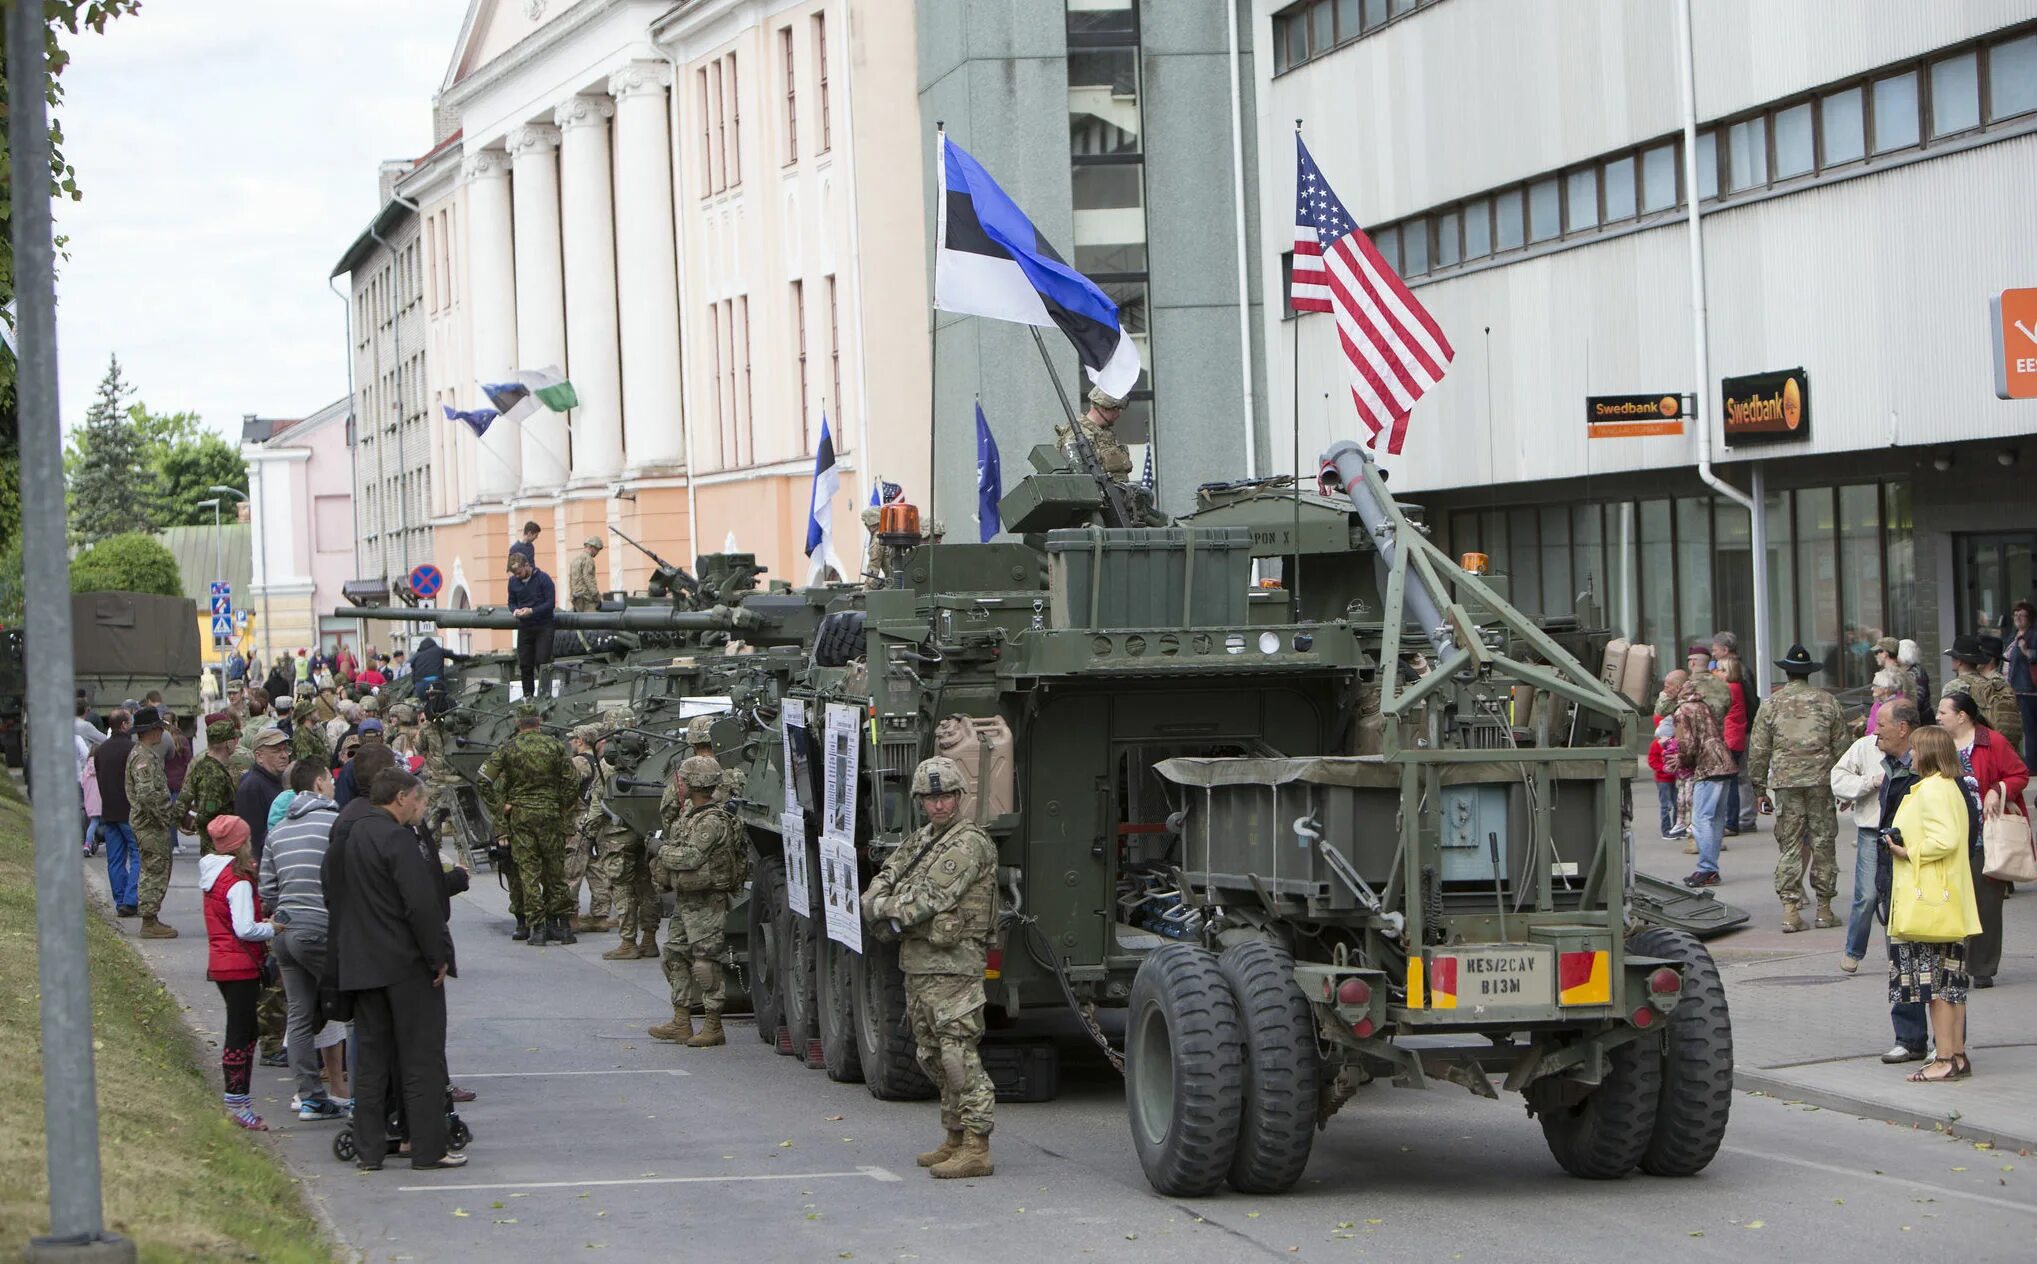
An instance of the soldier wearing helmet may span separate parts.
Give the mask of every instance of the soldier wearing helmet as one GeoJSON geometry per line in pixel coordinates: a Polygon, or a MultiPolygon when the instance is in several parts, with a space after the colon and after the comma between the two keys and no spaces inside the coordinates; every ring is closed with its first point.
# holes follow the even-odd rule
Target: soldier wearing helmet
{"type": "Polygon", "coordinates": [[[599,723],[581,723],[570,732],[569,741],[579,792],[579,808],[574,814],[566,844],[564,875],[574,931],[602,931],[615,929],[616,922],[611,912],[612,894],[603,869],[594,863],[597,855],[596,839],[602,817],[598,788],[602,780],[596,751],[604,731],[599,723]],[[578,913],[582,883],[589,889],[589,907],[585,916],[578,913]]]}
{"type": "Polygon", "coordinates": [[[961,805],[967,782],[954,760],[936,756],[917,765],[911,791],[928,821],[894,852],[862,896],[863,915],[879,939],[895,933],[906,984],[907,1009],[921,1068],[940,1091],[944,1144],[916,1159],[933,1176],[942,1179],[990,1176],[993,1170],[987,1139],[993,1127],[994,1091],[977,1052],[984,1028],[983,970],[996,919],[996,847],[981,829],[962,818],[961,805]]]}
{"type": "MultiPolygon", "coordinates": [[[[1133,466],[1128,450],[1114,432],[1114,426],[1125,408],[1125,401],[1096,386],[1088,394],[1089,407],[1077,421],[1094,452],[1103,473],[1120,483],[1129,481],[1133,466]]],[[[1063,455],[1074,458],[1076,454],[1072,431],[1065,423],[1054,428],[1063,455]]]]}
{"type": "MultiPolygon", "coordinates": [[[[694,755],[718,759],[713,743],[712,728],[716,716],[694,716],[687,724],[686,740],[694,755]]],[[[746,785],[746,773],[741,768],[723,766],[720,782],[715,794],[715,803],[726,803],[731,797],[740,797],[746,785]]]]}
{"type": "Polygon", "coordinates": [[[695,1049],[725,1045],[721,1016],[726,992],[721,959],[726,947],[725,924],[732,897],[748,879],[749,847],[738,821],[714,799],[723,771],[713,757],[696,755],[683,760],[673,777],[677,811],[660,811],[663,822],[653,875],[659,886],[675,891],[675,908],[662,960],[672,1003],[672,1021],[648,1029],[653,1038],[683,1043],[695,1049]],[[697,1001],[703,1010],[702,1030],[694,1032],[690,1007],[697,1001]]]}
{"type": "MultiPolygon", "coordinates": [[[[662,911],[661,900],[653,887],[645,840],[609,803],[611,775],[635,769],[633,762],[618,762],[617,734],[632,726],[634,717],[626,707],[604,714],[595,748],[598,766],[589,809],[594,818],[594,851],[611,895],[616,928],[621,932],[620,944],[601,954],[604,960],[656,959],[659,955],[655,937],[662,911]]],[[[667,786],[668,796],[676,793],[673,787],[667,786]]]]}

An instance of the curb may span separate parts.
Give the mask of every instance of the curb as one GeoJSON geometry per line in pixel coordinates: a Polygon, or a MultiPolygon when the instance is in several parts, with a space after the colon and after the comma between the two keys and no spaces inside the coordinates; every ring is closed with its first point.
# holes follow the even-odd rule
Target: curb
{"type": "Polygon", "coordinates": [[[1869,1100],[1811,1087],[1779,1076],[1735,1068],[1734,1089],[1748,1093],[1755,1092],[1853,1115],[1866,1120],[1882,1120],[1958,1139],[1991,1144],[1996,1151],[2037,1150],[2037,1135],[2016,1135],[1961,1119],[1954,1122],[1945,1116],[1893,1107],[1869,1100]]]}

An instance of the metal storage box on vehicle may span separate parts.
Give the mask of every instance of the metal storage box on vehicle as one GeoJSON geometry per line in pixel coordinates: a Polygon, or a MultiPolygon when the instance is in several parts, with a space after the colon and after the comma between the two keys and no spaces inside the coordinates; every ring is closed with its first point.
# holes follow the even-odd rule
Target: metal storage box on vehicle
{"type": "Polygon", "coordinates": [[[1239,627],[1250,621],[1251,534],[1245,528],[1091,528],[1056,529],[1047,534],[1053,628],[1239,627]]]}

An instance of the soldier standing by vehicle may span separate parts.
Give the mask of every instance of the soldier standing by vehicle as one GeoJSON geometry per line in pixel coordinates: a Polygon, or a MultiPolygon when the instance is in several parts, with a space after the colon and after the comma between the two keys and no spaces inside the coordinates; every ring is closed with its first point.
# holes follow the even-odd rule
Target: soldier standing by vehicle
{"type": "Polygon", "coordinates": [[[211,855],[212,845],[208,827],[214,817],[233,812],[237,777],[229,768],[239,734],[238,728],[229,716],[216,714],[207,718],[205,728],[207,748],[188,771],[177,801],[177,828],[199,836],[201,855],[211,855]]]}
{"type": "Polygon", "coordinates": [[[748,845],[737,819],[713,799],[723,771],[713,758],[695,755],[683,761],[673,780],[685,802],[674,812],[661,811],[663,840],[652,876],[661,887],[675,891],[676,905],[663,956],[663,970],[670,990],[673,1012],[670,1022],[647,1029],[652,1036],[702,1049],[726,1044],[722,1023],[725,986],[720,959],[726,947],[725,924],[733,893],[741,889],[748,876],[748,845]],[[697,996],[703,1011],[703,1024],[697,1035],[693,1030],[690,1005],[697,996]]]}
{"type": "Polygon", "coordinates": [[[655,959],[660,955],[655,938],[662,911],[661,901],[652,883],[644,839],[608,805],[609,774],[622,769],[612,760],[610,746],[616,729],[630,724],[630,714],[625,711],[607,716],[596,744],[597,772],[592,796],[594,809],[599,818],[595,843],[598,861],[612,897],[615,920],[621,934],[621,943],[601,955],[607,960],[655,959]]]}
{"type": "Polygon", "coordinates": [[[138,907],[142,917],[141,938],[175,938],[179,932],[159,921],[158,914],[167,889],[172,865],[175,810],[168,788],[163,759],[163,723],[156,708],[144,707],[135,714],[134,745],[127,758],[125,781],[131,824],[140,854],[138,907]]]}
{"type": "MultiPolygon", "coordinates": [[[[695,716],[688,722],[687,741],[694,755],[718,759],[713,744],[712,734],[713,716],[695,716]]],[[[732,798],[740,798],[747,781],[745,770],[734,767],[723,767],[714,797],[715,803],[724,804],[732,798]]]]}
{"type": "Polygon", "coordinates": [[[953,760],[936,756],[920,763],[915,772],[911,790],[928,821],[895,851],[863,895],[863,915],[878,936],[898,935],[909,1017],[921,1069],[940,1090],[944,1144],[918,1156],[917,1163],[941,1179],[989,1176],[994,1172],[987,1140],[993,1126],[994,1090],[977,1054],[984,1027],[983,973],[988,942],[994,930],[997,850],[984,831],[959,818],[964,777],[953,760]]]}
{"type": "Polygon", "coordinates": [[[1748,755],[1748,773],[1766,811],[1771,803],[1776,814],[1775,835],[1779,850],[1774,886],[1784,909],[1783,932],[1794,933],[1807,929],[1801,915],[1807,848],[1811,867],[1810,883],[1817,900],[1814,927],[1831,928],[1842,924],[1830,905],[1837,892],[1836,817],[1830,786],[1831,770],[1850,746],[1850,735],[1837,701],[1810,683],[1807,676],[1822,669],[1801,645],[1796,645],[1776,664],[1791,678],[1763,707],[1754,722],[1748,755]]]}
{"type": "Polygon", "coordinates": [[[612,893],[601,868],[596,863],[596,837],[601,816],[597,788],[601,779],[596,747],[602,735],[599,724],[581,724],[570,735],[579,796],[579,809],[573,819],[563,871],[575,931],[614,930],[616,923],[611,913],[612,893]],[[583,917],[578,914],[580,889],[584,883],[590,891],[589,912],[583,917]]]}
{"type": "Polygon", "coordinates": [[[599,588],[596,565],[598,555],[604,546],[601,537],[588,537],[584,542],[584,552],[572,561],[569,573],[569,591],[571,606],[574,611],[593,611],[599,608],[599,588]]]}
{"type": "MultiPolygon", "coordinates": [[[[1100,387],[1093,387],[1088,395],[1089,407],[1077,421],[1095,454],[1098,463],[1104,473],[1119,483],[1128,482],[1133,466],[1128,450],[1114,433],[1114,426],[1124,410],[1125,401],[1111,395],[1100,387]]],[[[1074,458],[1076,454],[1071,428],[1066,423],[1055,426],[1058,444],[1064,455],[1074,458]]]]}
{"type": "Polygon", "coordinates": [[[528,945],[571,944],[577,941],[568,919],[571,913],[563,870],[567,823],[578,804],[578,781],[565,745],[542,731],[536,705],[527,702],[518,706],[515,735],[488,756],[479,773],[480,786],[499,829],[505,832],[523,886],[521,903],[529,924],[528,945]]]}

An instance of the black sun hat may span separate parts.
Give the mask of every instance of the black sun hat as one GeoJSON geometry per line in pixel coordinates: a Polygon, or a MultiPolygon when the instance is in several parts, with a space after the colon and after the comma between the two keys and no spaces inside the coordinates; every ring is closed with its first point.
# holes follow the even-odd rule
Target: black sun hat
{"type": "Polygon", "coordinates": [[[1944,651],[1945,656],[1976,665],[1987,658],[1978,637],[1971,635],[1962,635],[1956,637],[1951,648],[1944,651]]]}
{"type": "Polygon", "coordinates": [[[1783,658],[1776,660],[1776,665],[1789,675],[1799,677],[1822,670],[1822,665],[1812,660],[1805,647],[1800,644],[1793,644],[1783,658]]]}

